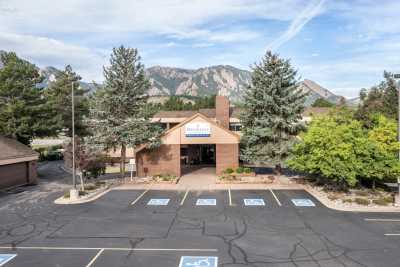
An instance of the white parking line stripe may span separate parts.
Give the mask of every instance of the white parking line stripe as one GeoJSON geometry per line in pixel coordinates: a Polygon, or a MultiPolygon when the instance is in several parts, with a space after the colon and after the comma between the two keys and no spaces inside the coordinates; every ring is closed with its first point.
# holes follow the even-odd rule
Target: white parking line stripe
{"type": "Polygon", "coordinates": [[[191,252],[216,252],[219,250],[217,249],[176,249],[170,248],[172,249],[164,248],[123,248],[119,247],[113,248],[106,248],[86,247],[88,248],[82,247],[23,247],[1,246],[0,249],[19,249],[24,250],[22,249],[30,250],[28,249],[35,250],[99,250],[120,251],[171,251],[186,252],[184,251],[191,252]]]}
{"type": "Polygon", "coordinates": [[[147,190],[146,190],[132,202],[130,205],[134,205],[135,203],[139,201],[139,199],[143,197],[149,190],[148,188],[147,190]]]}
{"type": "Polygon", "coordinates": [[[187,190],[186,191],[183,198],[180,203],[180,205],[181,207],[184,203],[189,192],[189,189],[187,190]]]}
{"type": "Polygon", "coordinates": [[[386,236],[400,236],[400,233],[391,233],[393,234],[387,233],[389,234],[383,234],[386,236]]]}
{"type": "Polygon", "coordinates": [[[388,219],[372,218],[366,218],[363,220],[367,221],[380,222],[400,222],[400,219],[388,219]]]}
{"type": "Polygon", "coordinates": [[[269,189],[269,190],[275,199],[278,205],[281,206],[283,205],[281,203],[275,194],[272,189],[269,189]]]}
{"type": "Polygon", "coordinates": [[[229,206],[233,206],[232,200],[231,191],[232,190],[228,189],[229,204],[229,206]]]}
{"type": "Polygon", "coordinates": [[[89,267],[93,265],[96,260],[104,251],[104,249],[101,249],[93,258],[86,266],[87,267],[89,267]]]}

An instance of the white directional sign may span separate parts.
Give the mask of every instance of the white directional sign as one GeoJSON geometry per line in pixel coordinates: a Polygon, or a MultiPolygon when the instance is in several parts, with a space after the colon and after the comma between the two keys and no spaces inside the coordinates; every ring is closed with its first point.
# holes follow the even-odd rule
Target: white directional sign
{"type": "Polygon", "coordinates": [[[168,205],[170,199],[150,199],[150,200],[147,204],[147,205],[160,206],[164,206],[168,205]]]}
{"type": "Polygon", "coordinates": [[[244,202],[245,206],[265,206],[265,203],[263,199],[244,199],[244,202]]]}
{"type": "Polygon", "coordinates": [[[215,206],[216,204],[216,199],[197,199],[196,205],[199,206],[215,206]]]}
{"type": "Polygon", "coordinates": [[[314,202],[309,199],[293,199],[291,200],[295,206],[304,207],[315,207],[315,206],[314,202]]]}
{"type": "Polygon", "coordinates": [[[16,254],[0,254],[0,266],[4,266],[6,263],[10,261],[18,255],[16,254]]]}
{"type": "Polygon", "coordinates": [[[200,256],[182,256],[180,262],[179,267],[217,267],[218,265],[218,257],[200,256]]]}

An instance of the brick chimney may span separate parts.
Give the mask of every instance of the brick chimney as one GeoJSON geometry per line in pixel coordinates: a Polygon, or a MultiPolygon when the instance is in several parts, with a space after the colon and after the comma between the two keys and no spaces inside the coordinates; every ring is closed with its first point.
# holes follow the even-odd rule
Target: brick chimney
{"type": "Polygon", "coordinates": [[[216,112],[216,120],[219,125],[227,129],[229,129],[230,109],[230,105],[229,100],[227,97],[223,96],[216,96],[215,104],[216,112]]]}

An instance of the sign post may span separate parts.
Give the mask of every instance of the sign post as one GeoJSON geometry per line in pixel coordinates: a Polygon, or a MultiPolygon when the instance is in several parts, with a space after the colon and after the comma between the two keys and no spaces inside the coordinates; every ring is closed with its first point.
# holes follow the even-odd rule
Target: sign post
{"type": "Polygon", "coordinates": [[[130,159],[129,162],[129,166],[131,175],[130,176],[132,182],[133,180],[133,175],[134,167],[136,166],[135,159],[130,159]]]}

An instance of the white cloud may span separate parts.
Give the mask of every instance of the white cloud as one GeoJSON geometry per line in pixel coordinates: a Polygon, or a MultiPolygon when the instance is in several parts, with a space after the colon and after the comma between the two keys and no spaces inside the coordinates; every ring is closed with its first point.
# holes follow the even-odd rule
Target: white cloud
{"type": "Polygon", "coordinates": [[[274,50],[278,48],[285,43],[290,40],[297,35],[308,22],[321,12],[325,0],[317,0],[317,2],[311,2],[293,19],[288,28],[284,33],[267,46],[267,50],[274,50]]]}
{"type": "Polygon", "coordinates": [[[19,0],[12,1],[4,2],[2,7],[16,12],[0,15],[0,29],[15,32],[37,32],[41,33],[52,32],[132,32],[173,33],[177,31],[189,32],[201,28],[200,26],[214,20],[219,22],[222,18],[234,21],[239,21],[243,19],[268,19],[285,21],[292,20],[298,11],[308,0],[287,0],[275,1],[253,0],[149,0],[142,1],[136,0],[116,0],[112,1],[106,0],[62,0],[58,1],[48,0],[37,0],[33,1],[19,0]]]}
{"type": "Polygon", "coordinates": [[[37,64],[41,67],[50,65],[61,68],[68,64],[72,65],[73,68],[88,81],[95,80],[102,80],[102,67],[106,62],[105,56],[100,52],[95,52],[87,48],[75,45],[68,44],[58,40],[50,38],[30,35],[23,35],[11,33],[0,32],[0,50],[15,51],[20,56],[37,64]]]}

